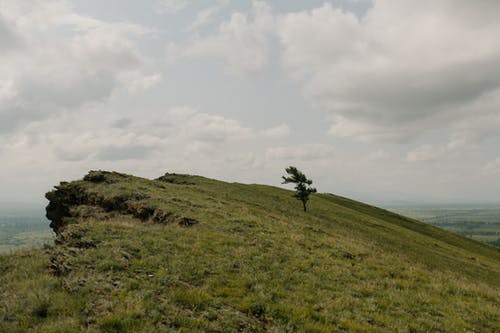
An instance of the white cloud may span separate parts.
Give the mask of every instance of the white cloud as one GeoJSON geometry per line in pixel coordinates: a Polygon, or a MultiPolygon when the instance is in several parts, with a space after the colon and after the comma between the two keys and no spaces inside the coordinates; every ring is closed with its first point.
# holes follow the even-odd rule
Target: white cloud
{"type": "MultiPolygon", "coordinates": [[[[229,180],[278,184],[285,165],[297,165],[326,190],[361,197],[370,192],[373,198],[451,198],[458,193],[478,201],[497,196],[500,164],[496,158],[500,135],[499,22],[497,17],[500,5],[497,1],[429,0],[376,1],[363,17],[325,5],[312,10],[290,11],[291,7],[311,8],[311,2],[298,5],[280,4],[281,13],[273,12],[265,2],[254,1],[252,6],[234,2],[230,8],[221,8],[229,2],[164,1],[161,10],[171,19],[150,21],[143,11],[118,11],[110,14],[116,21],[94,18],[76,11],[67,0],[0,0],[0,151],[4,192],[0,198],[9,198],[18,187],[18,199],[29,195],[43,199],[43,192],[62,179],[76,179],[92,168],[119,170],[148,177],[159,176],[164,170],[192,173],[229,180]],[[252,129],[239,118],[258,125],[269,105],[277,113],[269,117],[286,123],[268,123],[269,128],[252,129]],[[166,68],[161,49],[169,41],[179,41],[170,48],[172,60],[187,62],[181,66],[166,68]],[[210,76],[207,88],[207,76],[220,68],[208,66],[213,59],[228,71],[241,77],[210,76]],[[327,110],[326,115],[305,113],[301,109],[327,110]],[[192,103],[200,106],[171,108],[178,103],[192,103]],[[311,107],[303,107],[299,90],[311,107]],[[155,25],[155,30],[133,22],[155,25]],[[320,137],[326,126],[330,137],[320,137]],[[282,105],[283,111],[276,111],[275,105],[282,105]],[[283,73],[294,82],[284,81],[283,73]],[[220,110],[221,114],[212,114],[210,110],[220,110]]],[[[86,8],[99,10],[98,3],[86,8]]]]}
{"type": "Polygon", "coordinates": [[[152,75],[145,74],[139,71],[132,71],[123,74],[120,78],[120,83],[131,93],[136,93],[148,90],[153,87],[159,84],[163,79],[161,74],[150,74],[152,75]]]}
{"type": "Polygon", "coordinates": [[[465,140],[458,138],[450,140],[446,145],[432,144],[426,144],[421,146],[417,148],[412,151],[408,152],[407,157],[407,162],[418,162],[434,160],[442,157],[460,148],[465,144],[465,140]]]}
{"type": "Polygon", "coordinates": [[[9,52],[10,50],[19,46],[19,39],[15,32],[9,27],[12,23],[6,20],[0,12],[0,45],[2,45],[2,55],[0,55],[0,58],[5,54],[9,52]]]}
{"type": "Polygon", "coordinates": [[[217,115],[197,112],[196,110],[186,107],[179,107],[169,112],[167,118],[180,136],[194,140],[206,144],[210,144],[221,143],[234,140],[242,140],[252,138],[254,134],[253,130],[243,126],[236,120],[217,115]]]}
{"type": "Polygon", "coordinates": [[[407,154],[407,162],[416,162],[432,160],[437,158],[446,152],[445,151],[444,147],[436,146],[428,144],[419,147],[412,151],[407,154]]]}
{"type": "Polygon", "coordinates": [[[186,31],[190,32],[198,30],[209,23],[213,20],[215,15],[220,12],[220,10],[229,5],[230,0],[218,0],[214,6],[205,8],[200,10],[197,14],[195,20],[187,27],[186,31]]]}
{"type": "Polygon", "coordinates": [[[170,44],[167,50],[168,56],[171,61],[175,61],[184,58],[205,58],[209,57],[222,60],[227,70],[234,74],[239,75],[256,72],[262,69],[269,62],[269,39],[270,33],[274,27],[274,19],[270,12],[270,8],[265,2],[257,1],[253,1],[253,15],[249,15],[239,12],[234,12],[231,16],[229,20],[220,24],[217,34],[210,35],[203,37],[199,37],[184,45],[170,44]]]}
{"type": "MultiPolygon", "coordinates": [[[[186,58],[219,58],[229,71],[238,75],[259,71],[270,62],[270,41],[276,36],[280,42],[282,65],[294,80],[300,83],[308,100],[313,104],[329,111],[334,121],[329,131],[331,135],[354,138],[360,141],[387,141],[404,143],[416,138],[429,129],[448,127],[473,114],[478,103],[486,95],[500,87],[500,78],[494,69],[500,66],[500,43],[494,31],[500,30],[500,23],[491,13],[500,10],[500,4],[495,2],[471,3],[466,1],[452,2],[446,0],[418,2],[403,0],[396,4],[386,0],[378,0],[361,18],[327,3],[312,10],[273,15],[267,3],[253,0],[253,15],[235,11],[229,19],[221,24],[216,34],[199,37],[185,44],[170,44],[168,53],[171,60],[186,58]]],[[[192,27],[202,24],[212,16],[213,8],[200,11],[192,27]]],[[[474,129],[475,134],[480,133],[480,129],[474,129]]],[[[497,100],[494,107],[500,106],[497,100]]]]}
{"type": "Polygon", "coordinates": [[[179,11],[185,8],[192,3],[188,0],[156,0],[155,4],[154,5],[155,10],[160,13],[174,13],[179,11]]]}
{"type": "Polygon", "coordinates": [[[385,160],[391,157],[391,153],[388,152],[382,149],[379,149],[369,154],[368,157],[369,160],[375,160],[373,161],[380,160],[385,160]]]}
{"type": "Polygon", "coordinates": [[[253,130],[243,126],[236,120],[215,115],[199,112],[195,109],[184,106],[173,108],[161,116],[153,116],[146,120],[136,119],[123,122],[123,126],[117,126],[113,129],[105,128],[104,130],[85,134],[74,139],[56,140],[65,142],[70,147],[78,147],[90,153],[85,157],[100,159],[143,158],[143,154],[172,150],[181,152],[187,156],[201,154],[212,154],[222,147],[226,146],[231,143],[240,142],[252,138],[254,134],[253,130]]]}
{"type": "Polygon", "coordinates": [[[135,44],[135,39],[151,32],[138,24],[126,23],[112,23],[98,20],[76,13],[66,1],[21,1],[5,1],[1,2],[2,16],[12,23],[10,27],[18,40],[17,47],[1,57],[0,68],[0,132],[11,131],[20,126],[64,112],[78,111],[84,106],[105,101],[118,89],[126,87],[131,82],[122,82],[133,73],[135,79],[132,85],[145,87],[152,74],[145,73],[146,59],[135,44]]]}
{"type": "Polygon", "coordinates": [[[18,93],[14,86],[14,82],[12,80],[6,81],[0,79],[0,102],[9,100],[15,97],[18,93]]]}
{"type": "Polygon", "coordinates": [[[323,144],[304,144],[302,145],[270,148],[266,150],[265,156],[267,160],[286,160],[291,162],[294,161],[308,161],[315,160],[333,158],[334,149],[332,146],[323,144]]]}
{"type": "Polygon", "coordinates": [[[351,13],[342,11],[327,4],[313,10],[281,15],[277,21],[279,38],[283,47],[282,63],[293,78],[301,83],[307,97],[313,102],[345,120],[344,124],[334,126],[331,132],[346,136],[360,136],[370,140],[387,139],[398,141],[407,140],[407,132],[420,133],[431,128],[440,128],[474,111],[461,109],[459,105],[470,104],[500,86],[500,77],[495,69],[500,66],[500,44],[496,31],[500,30],[500,22],[492,13],[500,11],[500,3],[492,1],[483,2],[453,1],[394,1],[378,0],[362,19],[351,13]]]}
{"type": "Polygon", "coordinates": [[[234,166],[247,168],[251,160],[246,156],[241,156],[241,146],[255,136],[253,130],[230,118],[199,112],[195,109],[187,107],[177,107],[160,114],[150,114],[147,118],[140,114],[127,118],[118,118],[101,113],[99,108],[76,114],[65,114],[61,117],[30,123],[24,129],[9,136],[0,137],[0,155],[3,161],[2,170],[8,174],[41,172],[45,175],[54,173],[55,181],[61,180],[62,172],[74,172],[73,177],[78,177],[88,169],[99,168],[137,172],[141,170],[152,170],[151,176],[155,176],[169,166],[176,166],[180,171],[189,172],[206,169],[213,172],[214,168],[231,168],[228,163],[234,166]]]}
{"type": "Polygon", "coordinates": [[[287,124],[283,123],[275,127],[269,128],[263,131],[263,133],[266,137],[273,138],[280,138],[287,137],[290,133],[290,128],[287,124]]]}
{"type": "Polygon", "coordinates": [[[335,116],[332,124],[329,129],[328,134],[334,136],[346,138],[352,138],[357,141],[365,142],[376,141],[383,141],[392,142],[394,141],[403,143],[415,137],[417,131],[409,126],[396,128],[387,128],[381,125],[362,119],[352,119],[348,117],[340,116],[335,116]]]}
{"type": "Polygon", "coordinates": [[[233,165],[240,169],[249,170],[261,167],[262,166],[262,162],[255,154],[251,152],[247,153],[238,153],[240,152],[228,155],[224,160],[229,165],[233,165]]]}
{"type": "Polygon", "coordinates": [[[500,157],[498,157],[494,160],[489,162],[483,167],[483,171],[487,173],[492,174],[500,173],[500,157]]]}
{"type": "Polygon", "coordinates": [[[192,31],[196,30],[205,25],[211,20],[218,10],[218,8],[216,7],[210,7],[212,8],[207,8],[203,9],[197,13],[195,20],[191,23],[187,29],[187,31],[192,31]]]}
{"type": "Polygon", "coordinates": [[[481,143],[487,140],[500,138],[500,111],[500,88],[486,93],[470,103],[464,105],[459,109],[463,110],[464,116],[456,120],[452,125],[453,130],[459,134],[463,139],[473,143],[481,143]],[[470,112],[465,111],[470,110],[470,112]]]}
{"type": "Polygon", "coordinates": [[[142,132],[134,132],[121,129],[108,130],[88,131],[84,132],[77,136],[73,136],[68,132],[59,133],[54,135],[49,135],[48,139],[54,148],[56,157],[64,161],[79,161],[87,159],[101,161],[112,161],[133,159],[142,159],[147,156],[153,151],[161,149],[169,143],[168,139],[142,132]]]}

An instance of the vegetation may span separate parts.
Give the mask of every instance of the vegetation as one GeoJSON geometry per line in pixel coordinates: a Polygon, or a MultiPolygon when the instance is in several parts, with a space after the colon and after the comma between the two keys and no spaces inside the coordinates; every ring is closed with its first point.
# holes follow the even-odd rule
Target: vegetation
{"type": "Polygon", "coordinates": [[[391,209],[401,214],[409,216],[431,224],[449,231],[487,243],[495,246],[500,247],[500,209],[496,207],[478,207],[474,208],[459,206],[448,208],[422,207],[417,207],[407,208],[399,207],[391,209]]]}
{"type": "Polygon", "coordinates": [[[222,182],[196,176],[168,175],[161,180],[151,180],[114,173],[93,172],[85,180],[61,184],[51,197],[61,199],[58,210],[52,206],[52,218],[61,212],[56,245],[39,250],[20,251],[13,254],[0,256],[0,332],[333,332],[493,332],[499,327],[500,281],[500,251],[496,248],[375,207],[330,194],[318,194],[311,197],[309,214],[298,209],[289,191],[275,187],[222,182]]]}
{"type": "Polygon", "coordinates": [[[310,187],[312,184],[312,180],[307,179],[305,175],[294,166],[287,167],[285,170],[289,176],[282,176],[283,184],[292,183],[296,184],[295,188],[296,192],[293,196],[302,202],[304,213],[307,209],[306,210],[306,206],[309,199],[309,195],[316,192],[315,188],[310,187]]]}

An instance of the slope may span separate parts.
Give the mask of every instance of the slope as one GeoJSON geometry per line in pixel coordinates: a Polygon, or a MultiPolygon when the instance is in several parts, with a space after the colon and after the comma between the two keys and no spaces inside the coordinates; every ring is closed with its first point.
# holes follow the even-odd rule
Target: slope
{"type": "Polygon", "coordinates": [[[151,332],[164,331],[261,332],[305,331],[310,332],[353,331],[363,332],[478,331],[494,332],[499,324],[500,252],[496,248],[458,236],[384,210],[330,194],[319,194],[312,197],[308,212],[304,213],[290,191],[268,186],[227,183],[196,176],[168,174],[154,181],[122,174],[94,171],[80,181],[63,183],[47,195],[50,201],[47,212],[58,235],[57,245],[36,251],[24,251],[0,257],[0,331],[71,332],[151,332]]]}

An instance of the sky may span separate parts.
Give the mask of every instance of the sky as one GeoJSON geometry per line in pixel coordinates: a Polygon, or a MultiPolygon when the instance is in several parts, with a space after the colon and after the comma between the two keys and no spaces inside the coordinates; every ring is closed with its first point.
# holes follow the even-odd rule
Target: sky
{"type": "Polygon", "coordinates": [[[499,203],[500,195],[500,1],[492,0],[374,0],[301,1],[187,0],[0,0],[0,206],[15,203],[45,203],[43,195],[60,181],[80,179],[91,169],[113,170],[155,179],[166,172],[197,174],[221,180],[282,186],[279,182],[286,166],[295,165],[313,180],[318,191],[334,193],[377,204],[401,202],[412,203],[499,203]]]}

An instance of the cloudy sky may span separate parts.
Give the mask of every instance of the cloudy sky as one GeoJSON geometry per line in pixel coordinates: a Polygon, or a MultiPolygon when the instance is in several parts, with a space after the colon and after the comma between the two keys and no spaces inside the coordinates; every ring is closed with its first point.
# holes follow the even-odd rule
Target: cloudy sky
{"type": "Polygon", "coordinates": [[[60,181],[80,178],[90,169],[115,170],[153,178],[167,172],[193,173],[225,180],[278,185],[285,166],[296,165],[315,181],[319,191],[337,193],[373,203],[396,202],[500,202],[500,0],[397,0],[280,1],[220,0],[0,0],[0,202],[43,202],[43,194],[60,181]]]}

